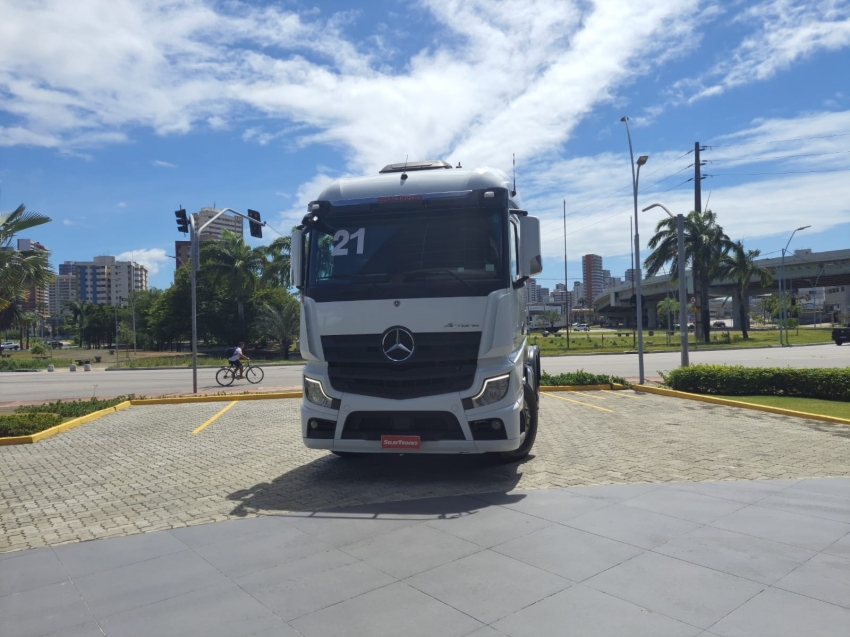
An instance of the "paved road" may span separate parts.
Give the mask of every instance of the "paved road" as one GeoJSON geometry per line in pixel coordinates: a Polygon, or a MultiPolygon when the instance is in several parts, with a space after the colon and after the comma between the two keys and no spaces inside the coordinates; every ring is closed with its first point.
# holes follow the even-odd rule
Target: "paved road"
{"type": "Polygon", "coordinates": [[[300,400],[292,399],[132,407],[34,444],[0,447],[0,552],[172,528],[239,517],[436,496],[611,483],[675,482],[734,479],[780,479],[810,477],[850,476],[850,427],[628,391],[542,395],[539,431],[531,458],[521,464],[495,464],[490,458],[477,456],[383,455],[341,459],[323,450],[307,449],[301,442],[300,400]]]}
{"type": "Polygon", "coordinates": [[[847,637],[850,621],[850,479],[811,479],[605,486],[464,495],[238,520],[0,555],[0,624],[8,637],[35,635],[74,636],[189,635],[240,637],[307,637],[368,636],[528,637],[642,635],[725,637],[847,637]]]}
{"type": "MultiPolygon", "coordinates": [[[[174,393],[190,393],[192,386],[191,371],[186,369],[173,370],[105,372],[101,371],[71,373],[67,371],[27,373],[0,373],[0,402],[51,399],[83,398],[92,396],[151,395],[174,393]]],[[[724,351],[691,351],[691,363],[735,364],[751,366],[840,367],[850,366],[850,347],[838,347],[832,344],[803,347],[728,350],[724,351]]],[[[628,378],[636,378],[638,374],[638,358],[633,354],[548,357],[543,359],[543,369],[552,374],[582,369],[594,373],[607,373],[628,378]]],[[[265,367],[265,378],[259,387],[266,390],[300,387],[302,365],[265,367]]],[[[647,378],[658,378],[658,371],[667,371],[679,365],[679,353],[651,353],[644,357],[647,378]]],[[[215,369],[200,369],[199,374],[199,389],[203,391],[221,390],[214,380],[215,369]]],[[[252,386],[245,381],[236,383],[232,388],[241,391],[252,386]]]]}

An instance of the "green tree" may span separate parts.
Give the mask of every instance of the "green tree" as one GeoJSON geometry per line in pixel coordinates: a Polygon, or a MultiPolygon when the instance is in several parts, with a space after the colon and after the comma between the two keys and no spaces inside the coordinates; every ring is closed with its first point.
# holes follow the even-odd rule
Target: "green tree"
{"type": "Polygon", "coordinates": [[[30,333],[32,328],[37,325],[40,318],[36,312],[32,311],[24,312],[19,315],[18,322],[21,332],[21,346],[28,350],[30,346],[30,333]],[[24,345],[24,339],[26,344],[24,345]]]}
{"type": "Polygon", "coordinates": [[[772,275],[768,269],[757,265],[755,261],[760,254],[760,250],[746,250],[742,242],[737,240],[731,247],[728,253],[724,255],[718,272],[722,277],[732,279],[736,282],[736,289],[735,293],[739,304],[739,316],[735,319],[740,322],[743,338],[748,340],[749,298],[748,289],[751,283],[755,278],[764,287],[772,281],[772,275]]]}
{"type": "Polygon", "coordinates": [[[289,351],[292,340],[299,331],[300,303],[295,299],[287,295],[286,299],[281,303],[274,304],[268,303],[262,306],[258,315],[256,322],[257,331],[260,335],[265,336],[280,343],[281,350],[284,354],[284,358],[289,359],[289,351]]]}
{"type": "Polygon", "coordinates": [[[90,301],[67,301],[66,306],[70,312],[72,317],[78,328],[79,344],[81,348],[83,344],[83,339],[86,322],[86,318],[88,314],[94,306],[90,301]]]}
{"type": "MultiPolygon", "coordinates": [[[[701,331],[705,342],[710,343],[709,287],[712,279],[717,275],[724,257],[731,248],[731,241],[716,221],[716,215],[711,210],[703,212],[692,211],[685,218],[685,246],[686,258],[691,262],[696,294],[699,300],[700,317],[697,322],[697,329],[701,331]]],[[[656,226],[656,232],[647,245],[654,251],[643,262],[649,276],[654,276],[669,262],[671,272],[678,272],[678,256],[676,220],[665,216],[656,226]]]]}
{"type": "Polygon", "coordinates": [[[540,314],[540,318],[550,324],[550,328],[554,330],[555,324],[557,321],[561,319],[561,314],[554,310],[546,310],[540,314]]]}
{"type": "Polygon", "coordinates": [[[675,299],[671,297],[667,297],[658,302],[656,310],[658,315],[659,322],[668,330],[672,329],[672,326],[668,320],[668,316],[672,316],[674,321],[679,312],[679,302],[675,299]]]}
{"type": "Polygon", "coordinates": [[[290,268],[291,236],[284,236],[276,239],[269,245],[263,248],[264,255],[267,259],[262,268],[261,279],[262,284],[286,288],[290,288],[290,268]]]}
{"type": "Polygon", "coordinates": [[[226,284],[236,301],[239,326],[239,339],[247,338],[247,327],[244,308],[246,299],[260,285],[260,276],[267,261],[264,247],[252,248],[246,244],[243,238],[232,233],[225,231],[220,241],[210,241],[202,243],[200,255],[202,277],[211,279],[215,284],[226,284]]]}
{"type": "Polygon", "coordinates": [[[16,235],[23,231],[50,222],[50,218],[39,213],[27,212],[23,204],[11,213],[0,215],[0,313],[19,299],[23,298],[31,286],[44,287],[53,280],[53,274],[50,270],[49,253],[41,250],[19,251],[12,244],[16,235]]]}

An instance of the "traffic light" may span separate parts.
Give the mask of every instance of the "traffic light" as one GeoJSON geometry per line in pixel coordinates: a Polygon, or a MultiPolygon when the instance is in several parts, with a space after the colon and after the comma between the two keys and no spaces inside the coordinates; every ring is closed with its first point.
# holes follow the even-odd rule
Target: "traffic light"
{"type": "Polygon", "coordinates": [[[186,210],[182,208],[174,212],[177,219],[177,223],[178,231],[186,234],[189,230],[189,222],[186,210]]]}
{"type": "Polygon", "coordinates": [[[249,219],[249,228],[251,237],[262,238],[262,226],[260,214],[258,211],[250,210],[250,208],[247,212],[249,219]]]}

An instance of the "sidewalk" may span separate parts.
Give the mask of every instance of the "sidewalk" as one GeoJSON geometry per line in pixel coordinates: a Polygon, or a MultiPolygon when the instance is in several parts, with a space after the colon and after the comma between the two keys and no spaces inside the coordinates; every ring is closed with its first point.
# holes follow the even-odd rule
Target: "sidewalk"
{"type": "Polygon", "coordinates": [[[565,635],[728,636],[846,636],[850,620],[850,478],[742,481],[579,487],[425,499],[230,521],[138,535],[0,554],[0,623],[9,637],[36,635],[201,635],[285,637],[398,636],[552,637],[565,635]]]}

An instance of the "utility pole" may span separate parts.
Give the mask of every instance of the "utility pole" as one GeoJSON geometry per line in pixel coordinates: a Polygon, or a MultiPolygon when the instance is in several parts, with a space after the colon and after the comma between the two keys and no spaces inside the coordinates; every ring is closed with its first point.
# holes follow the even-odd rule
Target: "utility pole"
{"type": "Polygon", "coordinates": [[[564,198],[563,206],[564,206],[563,218],[564,238],[564,267],[565,275],[564,302],[565,310],[564,315],[565,327],[567,334],[567,348],[569,351],[570,345],[570,336],[571,316],[569,299],[568,278],[567,253],[566,232],[566,203],[564,198]]]}
{"type": "Polygon", "coordinates": [[[700,150],[701,150],[699,142],[695,142],[694,152],[695,156],[694,165],[694,210],[697,212],[702,212],[701,193],[701,171],[700,150]]]}

